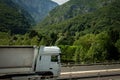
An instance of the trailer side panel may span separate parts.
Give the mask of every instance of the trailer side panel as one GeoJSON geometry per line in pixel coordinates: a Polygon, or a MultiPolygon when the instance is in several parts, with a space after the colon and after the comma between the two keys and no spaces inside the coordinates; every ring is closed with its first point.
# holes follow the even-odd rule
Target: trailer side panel
{"type": "Polygon", "coordinates": [[[34,48],[30,47],[32,48],[28,47],[29,48],[25,47],[21,48],[23,47],[18,48],[20,47],[5,47],[7,48],[3,47],[5,48],[0,48],[0,69],[4,70],[5,69],[11,69],[20,68],[18,69],[25,68],[32,68],[32,66],[34,58],[34,48]]]}

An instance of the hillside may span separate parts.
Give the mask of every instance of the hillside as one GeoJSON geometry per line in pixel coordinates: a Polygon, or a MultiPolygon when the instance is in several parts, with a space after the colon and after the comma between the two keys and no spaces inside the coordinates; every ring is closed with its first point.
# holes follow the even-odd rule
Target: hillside
{"type": "Polygon", "coordinates": [[[28,28],[30,28],[32,24],[32,20],[31,16],[26,13],[28,12],[26,12],[22,9],[18,8],[20,7],[15,4],[10,0],[0,0],[0,31],[5,32],[10,32],[14,34],[15,32],[15,34],[18,33],[25,33],[26,32],[28,28]],[[28,16],[23,15],[25,14],[28,16]]]}
{"type": "MultiPolygon", "coordinates": [[[[46,45],[50,44],[55,45],[61,45],[60,48],[61,46],[64,55],[62,58],[63,61],[68,61],[85,62],[98,62],[111,61],[115,61],[120,59],[120,4],[119,6],[120,2],[119,0],[113,0],[106,5],[95,10],[96,11],[88,12],[83,14],[79,14],[76,16],[67,20],[67,19],[60,22],[60,20],[58,23],[53,21],[53,23],[46,23],[47,19],[45,22],[45,24],[40,24],[45,26],[39,26],[40,28],[39,33],[44,34],[45,37],[42,38],[40,44],[41,42],[46,45]],[[42,39],[43,39],[48,42],[45,42],[43,43],[42,39]],[[68,46],[65,46],[66,45],[68,46]]],[[[55,19],[53,16],[53,20],[55,19]]],[[[69,16],[69,13],[68,14],[69,16]]]]}
{"type": "Polygon", "coordinates": [[[41,22],[39,21],[44,20],[42,19],[49,14],[47,13],[55,7],[59,5],[58,4],[50,0],[12,0],[13,2],[17,4],[21,7],[25,9],[33,18],[36,23],[41,22]]]}
{"type": "Polygon", "coordinates": [[[105,30],[113,28],[112,29],[120,30],[118,29],[119,27],[118,28],[119,24],[119,17],[120,19],[119,14],[120,16],[119,11],[120,13],[119,8],[119,6],[116,0],[114,3],[114,0],[113,2],[106,6],[102,7],[101,8],[96,10],[97,11],[87,13],[85,14],[80,15],[82,14],[80,14],[74,17],[64,21],[60,23],[61,22],[57,23],[49,24],[47,26],[47,24],[43,27],[39,28],[43,30],[41,31],[49,32],[53,31],[54,33],[54,31],[64,33],[69,31],[69,33],[74,34],[77,32],[82,32],[80,31],[84,32],[87,31],[86,33],[90,32],[93,33],[98,33],[103,30],[105,29],[105,30]]]}
{"type": "Polygon", "coordinates": [[[86,14],[87,13],[92,12],[104,6],[105,6],[111,2],[113,0],[71,0],[69,1],[63,5],[61,6],[59,6],[52,10],[49,14],[38,26],[45,26],[50,24],[59,23],[63,21],[67,20],[74,17],[75,16],[82,14],[86,14]]]}

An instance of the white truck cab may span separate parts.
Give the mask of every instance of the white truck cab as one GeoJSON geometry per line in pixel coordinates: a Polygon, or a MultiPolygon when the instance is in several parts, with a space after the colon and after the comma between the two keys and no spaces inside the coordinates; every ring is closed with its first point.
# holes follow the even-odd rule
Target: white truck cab
{"type": "Polygon", "coordinates": [[[36,72],[41,72],[48,71],[52,72],[54,76],[59,76],[60,74],[60,53],[61,53],[60,49],[56,46],[52,46],[50,47],[41,47],[39,50],[39,54],[40,54],[37,59],[37,63],[36,66],[37,64],[36,68],[36,72]]]}

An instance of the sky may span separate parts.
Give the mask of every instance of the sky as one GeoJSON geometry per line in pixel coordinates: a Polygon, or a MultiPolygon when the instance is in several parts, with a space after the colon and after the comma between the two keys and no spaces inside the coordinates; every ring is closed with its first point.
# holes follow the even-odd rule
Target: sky
{"type": "Polygon", "coordinates": [[[59,4],[60,5],[61,5],[66,2],[70,0],[51,0],[59,4]]]}

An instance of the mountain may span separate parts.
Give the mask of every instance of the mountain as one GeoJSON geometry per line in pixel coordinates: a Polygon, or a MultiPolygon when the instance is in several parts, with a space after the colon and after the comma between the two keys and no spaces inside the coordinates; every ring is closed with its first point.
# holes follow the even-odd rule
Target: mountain
{"type": "MultiPolygon", "coordinates": [[[[76,32],[82,32],[80,31],[87,33],[89,32],[98,33],[103,30],[106,29],[115,28],[113,29],[120,30],[118,29],[119,23],[119,15],[120,17],[119,11],[120,13],[118,4],[115,4],[118,2],[114,0],[110,0],[109,3],[109,4],[104,5],[104,6],[97,9],[93,11],[87,12],[80,14],[80,13],[75,16],[72,18],[67,19],[65,18],[67,20],[63,20],[58,22],[57,23],[54,19],[58,20],[57,19],[54,15],[52,16],[48,16],[41,24],[36,27],[40,27],[41,31],[47,32],[51,32],[51,31],[55,32],[59,32],[63,33],[68,32],[75,35],[76,32]],[[49,20],[48,18],[49,17],[49,20]],[[116,25],[118,26],[115,26],[116,25]],[[45,27],[42,27],[43,26],[45,27]]],[[[78,1],[83,1],[83,2],[86,0],[75,0],[78,1]]],[[[72,0],[66,4],[64,5],[66,5],[72,1],[74,0],[72,0]]],[[[67,13],[68,15],[70,14],[71,16],[72,11],[71,13],[67,13]]],[[[57,14],[57,12],[55,13],[53,14],[57,14]]],[[[62,18],[58,18],[59,20],[62,18]]],[[[101,2],[103,1],[100,2],[102,3],[105,1],[101,2]]],[[[95,3],[98,4],[98,3],[99,2],[95,3]]],[[[64,6],[63,4],[62,8],[64,6]]],[[[60,11],[59,8],[58,11],[60,11]]],[[[59,15],[60,15],[62,14],[58,14],[59,15]]],[[[96,1],[98,0],[94,0],[96,1]]]]}
{"type": "Polygon", "coordinates": [[[13,2],[17,4],[23,8],[32,16],[36,23],[40,22],[47,14],[48,16],[48,12],[54,8],[54,7],[58,6],[58,4],[50,0],[12,0],[13,2]]]}
{"type": "MultiPolygon", "coordinates": [[[[62,59],[63,62],[74,61],[80,63],[87,63],[106,62],[119,61],[120,59],[120,0],[106,0],[110,2],[109,3],[105,4],[101,7],[95,10],[82,13],[81,15],[81,13],[71,18],[62,20],[61,19],[62,14],[61,16],[61,13],[54,12],[53,16],[49,16],[48,20],[46,19],[43,25],[43,23],[42,22],[43,28],[41,25],[40,28],[39,33],[43,34],[43,36],[40,42],[41,43],[45,45],[60,45],[62,52],[63,55],[61,59],[62,59]],[[57,17],[52,17],[54,16],[55,13],[57,17]],[[60,17],[58,16],[59,14],[60,16],[60,17]],[[44,39],[44,44],[43,42],[44,39]]],[[[66,14],[70,15],[73,14],[71,10],[69,13],[66,14]]],[[[79,0],[80,1],[87,1],[85,0],[79,0]]],[[[78,0],[74,0],[74,1],[78,1],[78,0]]],[[[60,12],[64,12],[64,10],[60,12]]],[[[93,0],[95,1],[97,1],[98,0],[93,0]]],[[[92,0],[88,0],[91,1],[93,1],[92,0]]],[[[59,8],[58,11],[60,11],[59,8]]],[[[98,4],[97,2],[96,4],[98,4]]],[[[102,0],[101,1],[102,3],[102,0]]],[[[104,3],[104,0],[103,1],[104,3]]]]}
{"type": "Polygon", "coordinates": [[[5,32],[7,32],[16,33],[14,34],[19,33],[24,33],[28,30],[27,29],[31,27],[32,23],[32,18],[26,11],[22,9],[11,1],[12,0],[0,0],[0,31],[5,32]],[[26,13],[27,16],[25,16],[26,13]]]}
{"type": "MultiPolygon", "coordinates": [[[[81,37],[88,34],[96,34],[94,35],[101,33],[105,31],[109,34],[109,37],[111,37],[111,41],[113,41],[113,43],[120,39],[120,19],[119,21],[120,17],[120,8],[119,4],[120,2],[119,0],[115,1],[117,0],[111,0],[109,3],[104,6],[99,8],[94,11],[85,13],[83,14],[79,14],[75,16],[72,18],[67,19],[62,21],[58,23],[53,22],[51,25],[48,20],[48,23],[46,23],[47,21],[46,19],[45,22],[41,23],[36,27],[40,29],[38,31],[42,34],[46,35],[48,38],[48,35],[52,33],[53,35],[53,33],[57,35],[57,40],[56,38],[55,44],[60,45],[73,45],[74,42],[81,37]],[[44,24],[45,23],[47,24],[44,24]]],[[[53,20],[55,19],[54,17],[53,20]]]]}
{"type": "Polygon", "coordinates": [[[63,21],[67,20],[74,17],[75,16],[79,15],[80,14],[84,14],[95,11],[96,10],[104,6],[105,6],[111,2],[113,0],[71,0],[61,6],[59,6],[55,8],[51,11],[50,11],[49,15],[39,24],[43,24],[41,25],[44,26],[48,24],[59,23],[63,21]]]}

